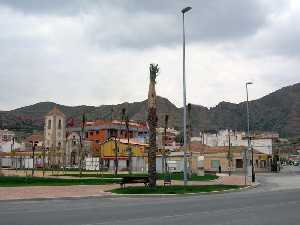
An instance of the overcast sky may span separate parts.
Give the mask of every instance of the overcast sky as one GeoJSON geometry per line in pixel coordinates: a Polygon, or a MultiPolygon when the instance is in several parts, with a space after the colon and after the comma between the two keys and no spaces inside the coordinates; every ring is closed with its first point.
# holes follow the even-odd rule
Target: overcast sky
{"type": "Polygon", "coordinates": [[[157,80],[157,94],[168,98],[178,106],[182,106],[182,17],[180,10],[187,5],[193,8],[186,16],[186,56],[187,102],[212,107],[222,101],[238,103],[245,100],[245,82],[250,80],[254,83],[250,88],[250,99],[259,98],[282,87],[299,82],[300,60],[300,0],[197,0],[193,1],[157,0],[119,0],[96,1],[80,0],[53,0],[49,1],[33,0],[0,0],[0,110],[7,110],[44,101],[53,101],[60,104],[73,105],[89,105],[116,104],[126,101],[130,102],[143,100],[147,97],[149,78],[149,64],[153,62],[159,64],[161,70],[157,80]]]}

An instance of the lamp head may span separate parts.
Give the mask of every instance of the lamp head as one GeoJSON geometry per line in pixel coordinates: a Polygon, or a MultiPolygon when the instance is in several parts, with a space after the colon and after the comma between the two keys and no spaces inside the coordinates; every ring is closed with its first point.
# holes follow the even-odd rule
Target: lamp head
{"type": "Polygon", "coordinates": [[[247,82],[246,85],[250,85],[254,83],[252,82],[247,82]]]}
{"type": "Polygon", "coordinates": [[[181,10],[181,11],[183,14],[191,10],[193,8],[191,7],[187,7],[181,10]]]}

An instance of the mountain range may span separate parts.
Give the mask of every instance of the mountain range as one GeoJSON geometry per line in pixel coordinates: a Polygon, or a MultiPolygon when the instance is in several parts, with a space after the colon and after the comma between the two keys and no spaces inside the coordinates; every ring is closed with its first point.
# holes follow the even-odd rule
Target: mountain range
{"type": "MultiPolygon", "coordinates": [[[[122,109],[125,108],[131,120],[145,121],[147,117],[147,100],[130,103],[127,102],[116,105],[102,105],[98,107],[92,106],[69,106],[61,105],[51,102],[43,102],[9,111],[0,111],[0,128],[5,128],[17,131],[28,133],[35,131],[42,131],[44,124],[44,117],[55,105],[59,107],[61,111],[65,113],[68,118],[73,118],[78,125],[82,114],[85,113],[89,121],[97,118],[106,119],[116,119],[120,118],[122,109]]],[[[274,131],[279,132],[281,136],[286,137],[300,136],[300,83],[282,88],[257,100],[250,101],[250,120],[251,130],[262,131],[274,131]]],[[[238,104],[227,102],[220,102],[216,107],[209,108],[199,105],[192,104],[190,114],[191,124],[193,135],[198,135],[200,131],[215,130],[226,128],[236,130],[246,130],[247,123],[246,120],[246,102],[242,102],[238,104]]],[[[183,108],[178,108],[166,98],[161,97],[157,97],[157,104],[158,120],[159,126],[163,126],[165,114],[169,114],[169,126],[181,130],[182,126],[183,108]]]]}

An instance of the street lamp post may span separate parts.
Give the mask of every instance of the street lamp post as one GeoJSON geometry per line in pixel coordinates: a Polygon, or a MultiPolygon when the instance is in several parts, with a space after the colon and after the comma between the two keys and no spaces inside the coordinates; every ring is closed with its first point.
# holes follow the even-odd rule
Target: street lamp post
{"type": "Polygon", "coordinates": [[[183,24],[183,98],[184,110],[183,127],[184,135],[183,133],[184,139],[184,185],[187,185],[187,139],[186,128],[187,120],[186,116],[187,112],[186,105],[186,88],[185,69],[185,34],[184,19],[184,14],[192,9],[191,7],[187,7],[181,10],[182,14],[183,24]]]}
{"type": "Polygon", "coordinates": [[[251,162],[252,174],[252,182],[255,182],[254,164],[254,152],[253,154],[254,149],[250,147],[252,146],[251,145],[250,141],[251,143],[250,134],[250,117],[249,108],[248,91],[248,85],[254,84],[251,82],[247,82],[246,85],[247,104],[247,130],[248,136],[247,134],[248,138],[248,152],[250,149],[251,148],[251,162]]]}

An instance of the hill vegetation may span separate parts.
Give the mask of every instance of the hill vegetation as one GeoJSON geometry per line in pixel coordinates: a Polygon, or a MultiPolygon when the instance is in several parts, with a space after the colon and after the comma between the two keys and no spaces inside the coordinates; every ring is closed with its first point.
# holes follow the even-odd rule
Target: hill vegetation
{"type": "MultiPolygon", "coordinates": [[[[91,120],[99,118],[103,119],[120,118],[122,108],[126,108],[131,120],[145,121],[147,116],[146,100],[141,102],[128,103],[128,102],[116,105],[103,105],[98,107],[92,106],[67,106],[61,105],[51,102],[43,102],[9,111],[0,111],[0,128],[6,128],[27,133],[31,133],[35,130],[42,131],[44,124],[44,116],[56,105],[65,113],[68,118],[73,117],[76,123],[79,124],[80,118],[83,113],[86,113],[88,119],[91,120]]],[[[263,131],[277,131],[284,137],[300,136],[300,83],[283,88],[259,99],[250,102],[251,110],[251,125],[253,129],[263,131]]],[[[225,128],[239,130],[245,130],[246,126],[246,103],[244,102],[237,104],[226,102],[221,102],[216,106],[211,108],[207,108],[200,105],[192,105],[191,114],[192,127],[193,135],[197,135],[200,131],[207,130],[216,130],[225,128]]],[[[178,129],[182,129],[182,117],[183,109],[177,107],[167,99],[159,96],[157,100],[158,108],[158,123],[162,127],[165,114],[169,114],[169,126],[178,129]]]]}

